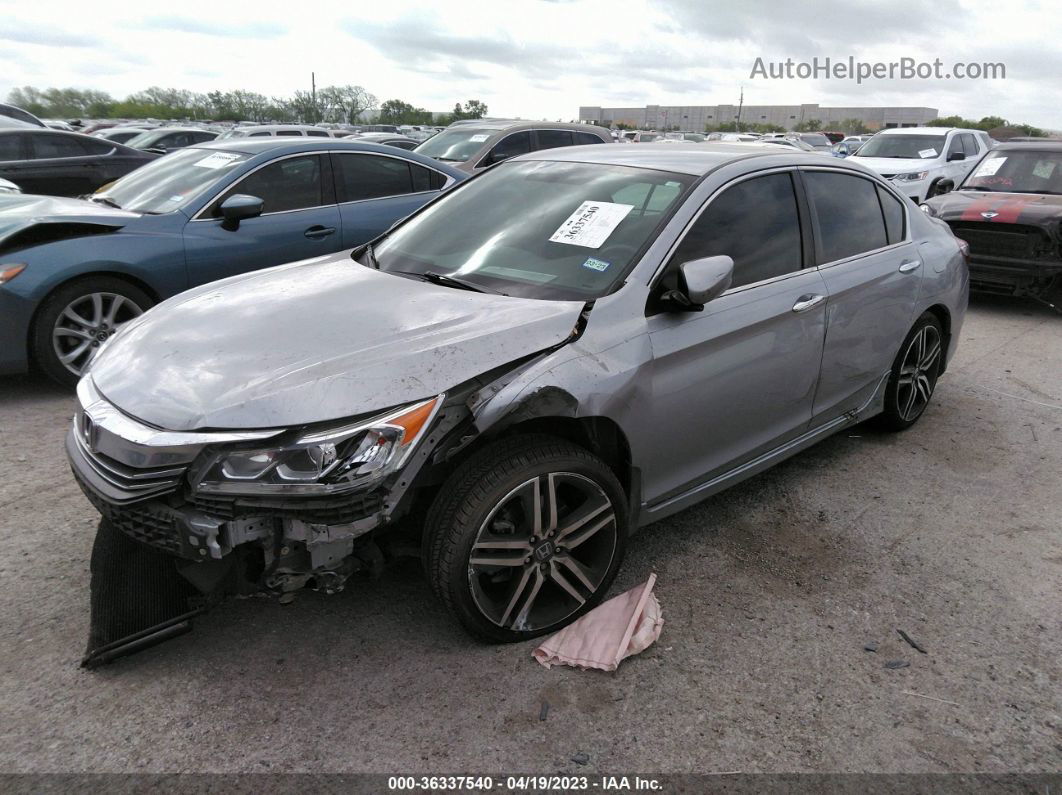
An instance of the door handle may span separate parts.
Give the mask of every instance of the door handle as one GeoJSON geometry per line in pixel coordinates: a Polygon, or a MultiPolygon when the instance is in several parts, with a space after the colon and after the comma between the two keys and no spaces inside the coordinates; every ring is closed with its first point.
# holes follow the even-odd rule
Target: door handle
{"type": "Polygon", "coordinates": [[[316,225],[305,230],[304,236],[310,239],[322,239],[336,233],[336,227],[325,227],[320,225],[316,225]]]}
{"type": "Polygon", "coordinates": [[[910,273],[919,268],[922,263],[920,260],[909,260],[900,264],[899,268],[899,272],[904,273],[910,273]]]}
{"type": "Polygon", "coordinates": [[[825,296],[820,294],[807,294],[800,297],[793,306],[792,312],[804,312],[820,304],[827,299],[825,296]]]}

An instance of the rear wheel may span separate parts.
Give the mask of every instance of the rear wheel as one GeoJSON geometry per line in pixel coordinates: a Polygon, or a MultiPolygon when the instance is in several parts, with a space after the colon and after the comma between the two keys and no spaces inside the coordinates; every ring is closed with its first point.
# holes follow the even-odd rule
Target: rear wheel
{"type": "Polygon", "coordinates": [[[548,436],[528,436],[501,440],[472,457],[448,478],[428,513],[425,530],[425,558],[428,577],[435,591],[471,635],[497,642],[521,641],[561,628],[601,602],[622,562],[628,525],[625,493],[607,464],[581,447],[548,436]]]}
{"type": "Polygon", "coordinates": [[[109,276],[90,276],[62,286],[44,301],[40,308],[31,333],[31,343],[35,361],[46,374],[59,383],[74,386],[95,356],[101,345],[123,325],[144,312],[154,303],[145,292],[121,279],[109,276]]]}
{"type": "Polygon", "coordinates": [[[931,313],[926,312],[920,317],[905,339],[894,363],[886,390],[884,412],[876,419],[878,425],[886,430],[899,431],[910,427],[922,416],[933,395],[945,353],[943,347],[944,337],[939,320],[931,313]]]}

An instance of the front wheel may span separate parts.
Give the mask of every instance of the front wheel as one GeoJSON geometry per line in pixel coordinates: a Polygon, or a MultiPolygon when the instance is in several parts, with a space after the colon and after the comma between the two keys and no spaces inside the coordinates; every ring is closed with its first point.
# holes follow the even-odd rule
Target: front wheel
{"type": "Polygon", "coordinates": [[[151,307],[154,301],[143,291],[122,279],[110,276],[90,276],[63,285],[44,301],[39,310],[31,332],[31,343],[35,361],[46,374],[58,383],[69,386],[75,385],[104,342],[122,326],[151,307]]]}
{"type": "Polygon", "coordinates": [[[531,436],[503,439],[480,451],[457,469],[443,485],[427,516],[424,541],[427,575],[435,592],[472,635],[493,642],[520,641],[560,629],[602,601],[622,561],[629,526],[625,493],[608,465],[585,449],[551,436],[531,436]]]}
{"type": "Polygon", "coordinates": [[[944,338],[939,320],[932,313],[926,312],[920,317],[906,337],[894,363],[886,389],[884,412],[876,419],[878,425],[886,430],[899,431],[911,427],[923,414],[933,395],[945,353],[943,348],[944,338]]]}

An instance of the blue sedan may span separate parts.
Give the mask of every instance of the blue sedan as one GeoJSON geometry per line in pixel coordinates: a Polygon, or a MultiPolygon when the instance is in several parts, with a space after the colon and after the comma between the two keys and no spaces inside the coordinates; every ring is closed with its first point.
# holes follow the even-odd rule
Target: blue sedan
{"type": "Polygon", "coordinates": [[[161,300],[199,284],[266,267],[340,251],[371,240],[466,175],[438,161],[393,147],[331,139],[249,138],[199,144],[159,158],[84,199],[0,194],[0,373],[24,372],[32,361],[59,383],[74,383],[110,335],[123,324],[161,300]]]}

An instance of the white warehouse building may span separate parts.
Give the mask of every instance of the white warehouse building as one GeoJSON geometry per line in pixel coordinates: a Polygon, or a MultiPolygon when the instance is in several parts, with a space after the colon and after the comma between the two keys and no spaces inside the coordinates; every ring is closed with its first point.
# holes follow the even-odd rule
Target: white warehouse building
{"type": "Polygon", "coordinates": [[[706,127],[737,121],[749,124],[770,124],[790,130],[804,121],[816,119],[822,122],[824,129],[831,129],[845,119],[859,119],[872,130],[885,128],[922,126],[939,116],[937,109],[925,107],[823,107],[816,104],[795,105],[746,105],[740,108],[740,119],[738,105],[696,106],[649,105],[641,108],[612,108],[597,106],[580,106],[578,120],[609,126],[621,123],[637,129],[680,129],[686,131],[703,131],[706,127]]]}

